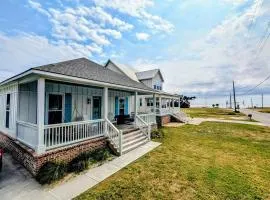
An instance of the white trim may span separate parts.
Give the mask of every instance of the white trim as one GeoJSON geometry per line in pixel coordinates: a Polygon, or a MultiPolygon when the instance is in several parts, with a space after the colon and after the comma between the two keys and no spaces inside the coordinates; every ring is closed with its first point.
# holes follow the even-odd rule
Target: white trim
{"type": "Polygon", "coordinates": [[[159,93],[155,91],[150,91],[138,88],[131,87],[118,85],[116,84],[103,82],[91,80],[83,78],[81,78],[65,75],[48,72],[46,72],[38,70],[32,70],[32,74],[33,73],[49,77],[49,78],[53,78],[49,80],[52,80],[59,81],[59,79],[62,79],[68,82],[72,83],[76,82],[74,83],[80,84],[78,83],[84,84],[88,84],[93,86],[102,87],[106,87],[114,89],[116,88],[119,89],[124,89],[130,91],[134,91],[134,90],[148,93],[152,94],[153,93],[159,93]]]}

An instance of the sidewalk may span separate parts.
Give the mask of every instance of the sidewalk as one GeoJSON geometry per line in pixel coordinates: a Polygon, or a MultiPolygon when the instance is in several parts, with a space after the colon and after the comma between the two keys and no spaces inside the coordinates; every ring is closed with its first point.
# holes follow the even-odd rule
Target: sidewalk
{"type": "Polygon", "coordinates": [[[212,118],[195,118],[191,119],[188,123],[189,124],[198,125],[202,123],[203,122],[207,122],[205,121],[212,122],[218,122],[233,123],[247,124],[251,125],[255,125],[266,126],[263,123],[257,122],[242,121],[238,120],[227,120],[212,118]]]}
{"type": "Polygon", "coordinates": [[[13,185],[8,186],[3,189],[10,191],[8,194],[0,188],[0,194],[1,200],[10,200],[8,199],[17,200],[25,200],[23,199],[32,200],[37,200],[35,199],[44,200],[62,200],[71,199],[77,196],[85,191],[89,189],[110,176],[128,165],[160,145],[160,143],[154,142],[151,141],[140,147],[131,151],[104,164],[98,167],[90,169],[85,173],[81,174],[70,180],[54,187],[53,189],[49,189],[42,186],[37,183],[33,178],[29,177],[28,183],[21,187],[19,191],[14,190],[13,185]]]}

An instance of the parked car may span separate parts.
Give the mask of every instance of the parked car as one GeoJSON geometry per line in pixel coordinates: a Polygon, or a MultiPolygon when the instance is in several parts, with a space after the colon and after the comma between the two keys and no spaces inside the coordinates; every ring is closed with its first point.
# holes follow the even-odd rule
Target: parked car
{"type": "Polygon", "coordinates": [[[2,161],[3,153],[3,149],[0,148],[0,173],[2,170],[2,161]]]}

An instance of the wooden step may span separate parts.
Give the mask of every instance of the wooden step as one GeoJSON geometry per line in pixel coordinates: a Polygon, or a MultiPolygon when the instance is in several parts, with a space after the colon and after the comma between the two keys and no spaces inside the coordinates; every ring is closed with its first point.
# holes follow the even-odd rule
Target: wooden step
{"type": "Polygon", "coordinates": [[[124,154],[137,148],[147,143],[148,141],[149,143],[148,139],[145,139],[141,141],[129,146],[128,147],[123,149],[123,154],[124,154]]]}
{"type": "Polygon", "coordinates": [[[141,135],[141,136],[133,140],[125,142],[123,142],[123,149],[129,148],[128,147],[140,142],[143,140],[147,139],[147,137],[143,135],[141,135]]]}

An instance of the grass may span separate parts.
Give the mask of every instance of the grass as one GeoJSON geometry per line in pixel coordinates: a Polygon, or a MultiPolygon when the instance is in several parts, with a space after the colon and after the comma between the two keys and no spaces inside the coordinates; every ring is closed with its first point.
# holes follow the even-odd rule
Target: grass
{"type": "MultiPolygon", "coordinates": [[[[186,109],[181,109],[191,117],[194,118],[214,118],[221,119],[234,120],[251,121],[242,113],[234,113],[232,109],[216,108],[184,108],[186,109]]],[[[254,121],[253,119],[252,121],[254,121]]]]}
{"type": "Polygon", "coordinates": [[[266,108],[261,109],[263,108],[257,108],[253,110],[264,113],[270,113],[270,107],[264,107],[266,108]]]}
{"type": "Polygon", "coordinates": [[[187,125],[177,128],[164,128],[164,138],[156,140],[163,143],[159,147],[96,186],[77,197],[76,200],[93,199],[135,199],[219,199],[270,199],[270,128],[249,125],[222,123],[206,122],[198,126],[187,125]]]}

